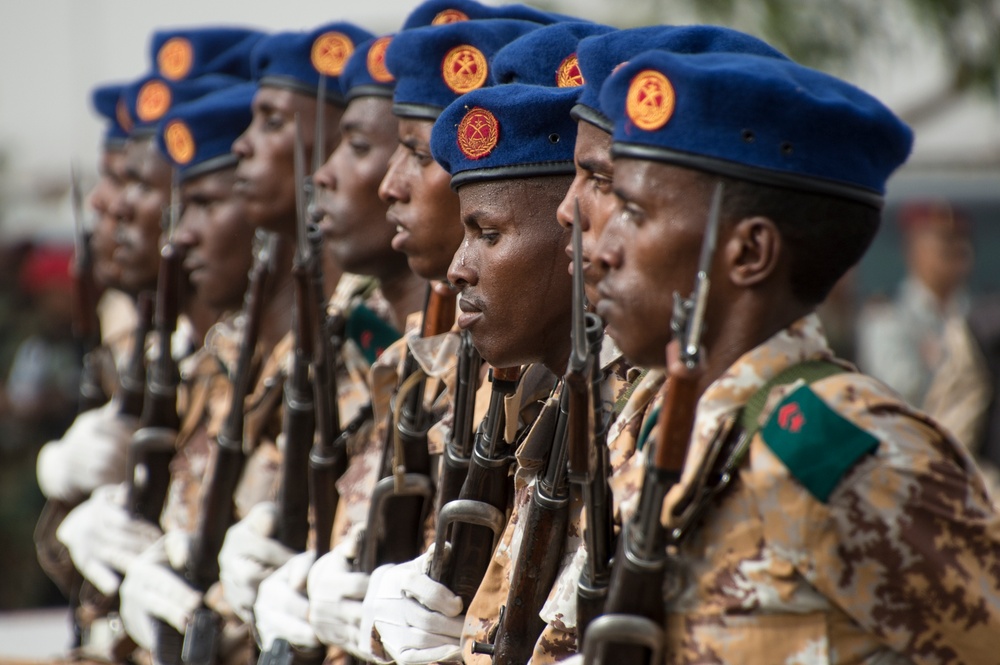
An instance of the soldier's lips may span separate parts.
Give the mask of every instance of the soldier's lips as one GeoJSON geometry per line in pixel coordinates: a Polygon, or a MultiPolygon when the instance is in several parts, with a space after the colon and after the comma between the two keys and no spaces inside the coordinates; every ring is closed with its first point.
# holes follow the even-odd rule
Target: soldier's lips
{"type": "Polygon", "coordinates": [[[458,317],[457,322],[460,328],[464,330],[469,328],[482,318],[482,305],[479,300],[471,296],[467,296],[463,294],[460,298],[458,304],[462,314],[458,317]]]}

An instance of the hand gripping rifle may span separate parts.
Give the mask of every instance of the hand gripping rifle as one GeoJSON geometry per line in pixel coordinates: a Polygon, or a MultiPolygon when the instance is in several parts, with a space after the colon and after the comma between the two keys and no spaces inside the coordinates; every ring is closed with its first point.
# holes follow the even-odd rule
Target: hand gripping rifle
{"type": "MultiPolygon", "coordinates": [[[[244,464],[243,434],[245,400],[252,390],[254,377],[254,353],[258,338],[268,278],[273,275],[277,246],[277,235],[258,231],[255,258],[244,300],[243,318],[243,335],[232,379],[233,388],[228,414],[216,438],[216,456],[211,476],[205,482],[198,527],[191,542],[190,554],[182,576],[193,587],[204,594],[219,578],[218,556],[226,531],[234,520],[234,496],[244,464]]],[[[156,652],[158,662],[180,662],[186,665],[212,665],[216,658],[221,620],[216,613],[203,605],[196,609],[184,633],[178,633],[170,624],[157,621],[156,652]]]]}
{"type": "Polygon", "coordinates": [[[462,439],[468,441],[481,361],[464,332],[459,362],[465,361],[466,385],[462,386],[463,376],[459,376],[459,391],[465,390],[467,395],[456,394],[454,440],[450,441],[445,464],[452,464],[453,472],[463,460],[467,475],[457,498],[443,504],[437,516],[435,548],[429,571],[430,577],[444,584],[461,598],[466,609],[483,579],[497,543],[506,524],[506,510],[511,487],[509,468],[513,458],[513,446],[505,441],[505,398],[516,392],[520,371],[519,367],[491,369],[492,389],[488,411],[475,437],[474,445],[463,445],[462,439]],[[469,411],[460,414],[459,407],[469,411]]]}
{"type": "Polygon", "coordinates": [[[578,585],[577,602],[577,635],[582,636],[588,622],[603,609],[610,577],[611,559],[613,548],[613,509],[608,482],[609,454],[606,441],[608,426],[602,407],[601,395],[602,371],[598,361],[604,333],[602,321],[596,314],[585,312],[582,304],[585,300],[582,261],[582,230],[580,226],[579,205],[575,203],[573,230],[573,297],[572,348],[565,384],[569,395],[568,458],[570,482],[579,487],[586,511],[584,539],[587,557],[578,585]]]}
{"type": "Polygon", "coordinates": [[[101,340],[100,321],[97,314],[99,290],[94,278],[93,251],[91,244],[91,232],[85,228],[82,197],[78,176],[75,166],[71,164],[71,196],[73,213],[75,246],[73,272],[73,312],[72,327],[82,364],[80,383],[78,412],[95,408],[107,402],[108,398],[99,380],[97,361],[92,352],[100,346],[101,340]]]}
{"type": "Polygon", "coordinates": [[[717,238],[723,189],[720,182],[714,191],[694,288],[687,300],[676,294],[671,325],[675,339],[680,342],[680,358],[688,372],[683,375],[668,372],[658,423],[658,439],[649,459],[636,514],[622,530],[614,565],[604,614],[593,620],[584,636],[583,650],[586,663],[661,663],[664,659],[665,641],[662,627],[666,613],[663,592],[669,561],[668,546],[676,546],[676,540],[661,522],[663,501],[670,488],[680,480],[693,429],[698,395],[697,371],[701,358],[700,344],[710,283],[709,274],[717,238]]]}
{"type": "MultiPolygon", "coordinates": [[[[400,384],[390,406],[390,419],[382,462],[381,477],[372,493],[367,526],[363,538],[358,564],[361,571],[371,573],[377,566],[387,563],[399,563],[411,560],[420,554],[423,548],[424,522],[432,507],[434,488],[430,477],[431,461],[427,445],[427,432],[431,424],[430,415],[424,407],[425,375],[409,350],[404,361],[400,384]]],[[[454,324],[455,294],[442,295],[429,285],[421,336],[428,337],[448,332],[454,324]]]]}

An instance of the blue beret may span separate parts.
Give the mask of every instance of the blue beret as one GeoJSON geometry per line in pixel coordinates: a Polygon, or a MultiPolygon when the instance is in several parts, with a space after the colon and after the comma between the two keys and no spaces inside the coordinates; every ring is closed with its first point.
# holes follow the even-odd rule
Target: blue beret
{"type": "Polygon", "coordinates": [[[576,118],[586,120],[611,134],[613,124],[601,111],[599,96],[602,84],[617,66],[646,51],[661,50],[679,53],[698,53],[721,52],[744,53],[781,58],[785,56],[765,42],[755,37],[732,29],[714,26],[700,25],[696,26],[653,26],[622,30],[599,36],[589,37],[581,41],[578,50],[579,67],[585,82],[578,105],[573,112],[576,118]]]}
{"type": "Polygon", "coordinates": [[[265,33],[255,30],[225,27],[187,28],[155,31],[151,38],[150,54],[153,71],[163,78],[174,81],[198,77],[208,74],[226,74],[249,80],[251,75],[250,56],[252,49],[265,33]]]}
{"type": "Polygon", "coordinates": [[[521,4],[508,4],[497,6],[488,6],[474,0],[426,0],[414,9],[403,23],[402,30],[409,30],[415,28],[441,25],[472,20],[491,19],[509,19],[524,20],[546,25],[565,20],[579,20],[557,14],[550,13],[521,4]]]}
{"type": "Polygon", "coordinates": [[[889,174],[906,160],[912,145],[912,131],[876,98],[839,79],[788,60],[743,54],[721,53],[689,55],[654,50],[634,58],[606,81],[601,93],[601,110],[614,121],[612,156],[654,160],[762,184],[840,197],[879,207],[889,174]]]}
{"type": "Polygon", "coordinates": [[[489,84],[489,59],[503,46],[524,34],[538,28],[539,24],[525,21],[498,19],[469,21],[433,27],[417,28],[399,33],[392,41],[386,54],[386,65],[397,81],[394,96],[394,113],[399,116],[434,120],[446,106],[461,95],[489,84]]]}
{"type": "Polygon", "coordinates": [[[176,105],[194,100],[209,93],[242,82],[239,78],[216,74],[179,81],[170,81],[155,75],[148,75],[125,87],[122,97],[131,124],[130,135],[134,137],[154,134],[160,121],[168,111],[176,105]]]}
{"type": "Polygon", "coordinates": [[[177,169],[182,180],[187,179],[235,165],[239,159],[232,151],[232,144],[248,127],[252,119],[252,101],[257,88],[253,83],[246,82],[215,91],[193,101],[176,106],[165,115],[158,128],[157,139],[161,151],[177,169]]]}
{"type": "Polygon", "coordinates": [[[387,35],[361,43],[349,59],[340,78],[341,93],[347,102],[357,97],[366,96],[379,96],[391,98],[395,85],[395,79],[385,65],[385,55],[393,36],[387,35]]]}
{"type": "Polygon", "coordinates": [[[442,167],[452,175],[451,186],[456,189],[463,184],[480,181],[551,175],[570,175],[575,172],[573,160],[577,126],[569,113],[579,93],[577,88],[557,88],[515,83],[476,90],[464,95],[447,107],[434,124],[430,145],[432,154],[442,167]]]}
{"type": "Polygon", "coordinates": [[[614,31],[612,27],[584,21],[558,23],[543,27],[518,38],[498,51],[491,60],[491,74],[494,84],[521,83],[561,87],[579,87],[583,82],[577,62],[577,48],[580,40],[588,36],[605,34],[614,31]]]}
{"type": "Polygon", "coordinates": [[[259,42],[252,54],[253,76],[258,85],[285,88],[305,95],[316,96],[319,87],[321,73],[326,77],[326,100],[343,106],[344,100],[340,92],[339,78],[357,45],[373,38],[373,34],[353,24],[346,22],[335,22],[318,27],[310,32],[286,32],[270,35],[259,42]]]}
{"type": "Polygon", "coordinates": [[[106,122],[103,144],[106,149],[120,148],[128,137],[128,130],[122,120],[124,119],[127,123],[129,119],[121,97],[125,84],[108,84],[96,87],[91,94],[91,100],[93,108],[106,122]]]}

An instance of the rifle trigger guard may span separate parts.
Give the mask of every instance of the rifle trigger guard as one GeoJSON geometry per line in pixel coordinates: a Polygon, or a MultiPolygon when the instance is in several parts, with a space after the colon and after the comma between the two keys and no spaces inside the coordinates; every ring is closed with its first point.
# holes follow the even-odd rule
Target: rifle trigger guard
{"type": "Polygon", "coordinates": [[[506,525],[505,515],[493,506],[485,502],[467,499],[455,499],[444,505],[440,510],[437,521],[434,556],[430,565],[431,577],[438,580],[442,577],[447,560],[446,554],[450,551],[448,547],[447,538],[449,528],[452,523],[459,522],[489,528],[493,533],[493,541],[492,550],[495,548],[506,525]]]}
{"type": "Polygon", "coordinates": [[[624,644],[644,646],[651,651],[650,663],[658,663],[663,661],[665,646],[665,636],[661,627],[650,619],[634,615],[620,614],[607,614],[595,618],[587,628],[583,641],[582,650],[585,665],[603,665],[605,661],[602,656],[608,652],[608,648],[600,649],[615,644],[624,644]]]}

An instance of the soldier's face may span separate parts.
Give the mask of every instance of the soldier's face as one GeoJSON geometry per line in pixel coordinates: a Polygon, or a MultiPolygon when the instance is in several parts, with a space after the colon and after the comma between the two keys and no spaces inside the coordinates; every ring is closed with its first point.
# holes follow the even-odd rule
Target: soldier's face
{"type": "Polygon", "coordinates": [[[116,218],[118,246],[114,252],[114,259],[121,271],[121,285],[127,292],[135,294],[142,290],[155,288],[158,274],[161,227],[164,211],[169,202],[171,179],[171,170],[169,165],[159,153],[152,139],[129,140],[125,150],[124,171],[124,186],[112,204],[112,212],[116,218]]]}
{"type": "MultiPolygon", "coordinates": [[[[573,223],[575,202],[579,203],[580,221],[582,232],[583,254],[582,258],[586,293],[589,303],[596,303],[598,299],[596,287],[602,275],[599,263],[591,261],[593,249],[610,215],[614,200],[612,189],[613,164],[610,153],[612,136],[588,122],[579,120],[574,155],[576,172],[573,182],[559,207],[557,217],[560,224],[570,230],[573,223]]],[[[572,245],[565,249],[572,260],[572,245]]],[[[571,275],[573,268],[571,261],[568,269],[571,275]]]]}
{"type": "Polygon", "coordinates": [[[96,214],[96,218],[91,240],[94,258],[94,277],[100,285],[115,288],[120,287],[121,269],[114,260],[114,253],[118,245],[116,237],[117,223],[112,211],[112,205],[124,187],[124,172],[125,154],[123,149],[109,149],[102,152],[99,167],[99,179],[90,196],[90,204],[96,214]]]}
{"type": "Polygon", "coordinates": [[[185,250],[183,267],[198,298],[212,309],[223,311],[236,310],[241,306],[252,262],[251,248],[254,230],[245,220],[245,202],[232,194],[236,171],[234,167],[199,176],[183,183],[181,189],[184,210],[175,237],[176,243],[185,250]]]}
{"type": "Polygon", "coordinates": [[[387,263],[394,263],[405,270],[405,256],[393,251],[390,244],[395,230],[386,221],[388,205],[380,199],[378,191],[390,159],[398,144],[397,125],[390,98],[361,97],[351,101],[341,120],[342,141],[316,174],[318,211],[322,216],[319,225],[336,262],[346,271],[362,274],[376,274],[385,269],[387,263]]]}
{"type": "MultiPolygon", "coordinates": [[[[284,89],[264,86],[259,89],[253,101],[253,114],[250,126],[233,144],[233,150],[240,158],[236,173],[236,193],[246,201],[248,220],[252,225],[294,237],[296,232],[294,157],[296,130],[296,115],[300,124],[307,173],[311,168],[316,116],[316,102],[314,97],[284,89]]],[[[326,104],[324,114],[326,140],[324,150],[327,155],[339,140],[339,123],[341,111],[331,104],[326,104]]]]}
{"type": "Polygon", "coordinates": [[[443,280],[463,236],[458,197],[450,188],[450,175],[432,158],[430,150],[430,137],[433,123],[425,120],[400,119],[399,124],[399,146],[391,158],[388,170],[379,190],[380,197],[389,204],[387,220],[396,233],[392,240],[392,248],[405,254],[414,273],[427,279],[443,280]]]}
{"type": "Polygon", "coordinates": [[[571,304],[571,280],[566,270],[565,249],[569,233],[555,221],[555,212],[569,184],[567,176],[552,177],[466,184],[459,191],[464,237],[448,272],[449,280],[461,290],[459,326],[469,330],[475,345],[485,360],[495,366],[507,367],[532,362],[540,362],[560,373],[568,356],[571,304]]]}
{"type": "Polygon", "coordinates": [[[605,272],[598,286],[600,299],[596,308],[607,324],[607,330],[627,357],[635,364],[646,367],[663,367],[665,363],[665,347],[671,338],[670,325],[674,291],[687,296],[692,288],[706,222],[709,196],[704,177],[690,170],[642,160],[616,159],[614,181],[616,200],[612,214],[595,248],[594,258],[605,272]]]}

